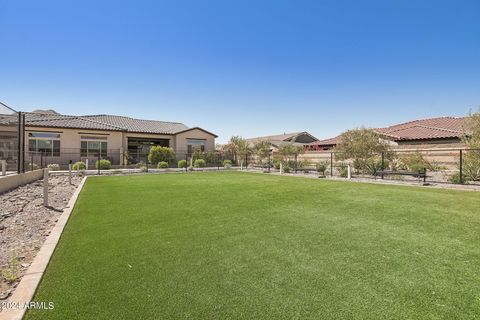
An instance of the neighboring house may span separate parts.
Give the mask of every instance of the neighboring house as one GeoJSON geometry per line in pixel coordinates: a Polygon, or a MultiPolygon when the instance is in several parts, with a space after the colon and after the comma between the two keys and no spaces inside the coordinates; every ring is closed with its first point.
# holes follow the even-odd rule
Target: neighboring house
{"type": "Polygon", "coordinates": [[[88,115],[82,116],[62,115],[50,110],[45,111],[39,110],[38,111],[26,113],[25,143],[27,151],[42,153],[49,158],[50,163],[64,164],[73,161],[83,160],[92,157],[92,161],[99,156],[110,159],[114,165],[122,165],[146,160],[146,155],[151,146],[165,146],[173,148],[179,159],[197,149],[204,151],[214,151],[216,135],[204,129],[197,127],[190,128],[182,123],[136,119],[124,116],[110,115],[88,115]]]}
{"type": "MultiPolygon", "coordinates": [[[[462,139],[465,134],[465,118],[461,117],[440,117],[420,120],[416,120],[387,127],[383,128],[375,128],[374,130],[392,143],[397,149],[410,148],[424,149],[431,148],[458,148],[463,146],[462,139]]],[[[311,151],[331,150],[340,142],[341,135],[328,139],[316,141],[305,145],[306,150],[311,151]]]]}
{"type": "Polygon", "coordinates": [[[294,132],[292,133],[286,133],[277,135],[258,137],[246,139],[249,145],[253,146],[256,142],[261,141],[269,141],[272,145],[273,149],[277,149],[279,145],[286,143],[293,143],[299,145],[303,145],[311,143],[318,140],[318,139],[313,136],[307,132],[294,132]]]}

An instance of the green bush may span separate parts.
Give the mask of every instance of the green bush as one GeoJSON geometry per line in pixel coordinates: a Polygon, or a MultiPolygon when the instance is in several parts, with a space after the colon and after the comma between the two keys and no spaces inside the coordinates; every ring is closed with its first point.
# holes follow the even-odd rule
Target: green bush
{"type": "Polygon", "coordinates": [[[50,171],[59,171],[60,169],[60,165],[58,164],[50,164],[47,166],[50,171]]]}
{"type": "Polygon", "coordinates": [[[146,166],[144,162],[141,161],[137,163],[133,166],[136,168],[141,168],[146,166]]]}
{"type": "Polygon", "coordinates": [[[390,164],[389,160],[385,159],[384,158],[383,165],[383,169],[382,166],[382,162],[381,158],[377,158],[379,159],[371,159],[367,160],[366,164],[365,173],[373,174],[378,171],[384,170],[389,168],[390,164]]]}
{"type": "Polygon", "coordinates": [[[346,165],[341,165],[338,167],[338,171],[340,176],[345,178],[348,177],[348,166],[346,165]]]}
{"type": "Polygon", "coordinates": [[[229,169],[232,167],[232,161],[230,160],[224,160],[223,163],[224,168],[229,169]]]}
{"type": "Polygon", "coordinates": [[[411,154],[405,155],[403,155],[400,159],[401,163],[409,170],[414,171],[412,172],[424,171],[424,169],[432,170],[434,169],[429,161],[425,159],[421,153],[417,151],[417,152],[411,154]]]}
{"type": "Polygon", "coordinates": [[[328,166],[328,161],[322,161],[316,164],[316,168],[317,172],[321,173],[323,177],[324,175],[325,177],[325,171],[327,170],[328,166]]]}
{"type": "Polygon", "coordinates": [[[278,170],[280,169],[280,162],[279,160],[275,160],[273,163],[273,167],[278,170]]]}
{"type": "Polygon", "coordinates": [[[205,160],[201,159],[198,159],[194,161],[194,167],[197,168],[202,168],[206,166],[206,164],[205,160]]]}
{"type": "Polygon", "coordinates": [[[111,162],[109,160],[105,159],[99,159],[101,160],[97,160],[95,166],[96,169],[104,170],[108,170],[111,169],[111,162]]]}
{"type": "Polygon", "coordinates": [[[175,156],[174,150],[173,149],[169,147],[158,146],[154,146],[150,148],[148,157],[148,161],[153,164],[156,165],[160,162],[165,162],[169,163],[173,161],[175,156]]]}
{"type": "Polygon", "coordinates": [[[456,184],[461,184],[460,173],[461,172],[455,172],[455,173],[451,175],[448,179],[449,182],[456,184]]]}
{"type": "Polygon", "coordinates": [[[86,170],[86,164],[82,161],[77,161],[79,162],[75,162],[72,166],[72,170],[86,170]]]}
{"type": "Polygon", "coordinates": [[[157,167],[158,169],[162,169],[167,168],[169,167],[168,163],[163,161],[159,161],[161,162],[158,162],[157,167]]]}
{"type": "Polygon", "coordinates": [[[179,160],[178,163],[178,168],[186,168],[187,166],[187,161],[183,159],[184,160],[179,160]]]}

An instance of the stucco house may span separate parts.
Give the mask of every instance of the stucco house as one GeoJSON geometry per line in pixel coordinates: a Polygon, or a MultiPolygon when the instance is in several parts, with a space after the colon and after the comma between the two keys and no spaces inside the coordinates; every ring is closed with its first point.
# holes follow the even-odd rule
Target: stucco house
{"type": "Polygon", "coordinates": [[[178,158],[183,158],[197,149],[204,151],[213,151],[217,135],[199,127],[187,127],[184,123],[152,120],[135,119],[130,117],[114,115],[85,115],[79,116],[59,114],[51,110],[40,110],[32,112],[25,113],[25,148],[30,154],[41,153],[49,159],[49,163],[67,164],[71,161],[77,161],[91,158],[95,160],[99,155],[103,158],[107,158],[115,165],[122,165],[136,163],[144,160],[151,146],[165,146],[173,148],[178,158]]]}
{"type": "MultiPolygon", "coordinates": [[[[450,148],[459,148],[463,146],[462,139],[466,133],[465,130],[465,117],[438,117],[411,121],[381,128],[374,128],[374,130],[387,140],[391,142],[395,149],[411,149],[450,148]]],[[[311,143],[305,144],[306,151],[318,151],[334,149],[337,144],[340,141],[341,135],[332,138],[316,141],[311,143]]]]}
{"type": "Polygon", "coordinates": [[[318,140],[317,138],[307,132],[293,132],[291,133],[286,133],[275,135],[266,136],[250,138],[246,139],[250,146],[253,146],[256,142],[261,141],[269,141],[272,145],[272,149],[276,149],[280,145],[286,143],[292,143],[303,146],[303,145],[311,143],[318,140]]]}

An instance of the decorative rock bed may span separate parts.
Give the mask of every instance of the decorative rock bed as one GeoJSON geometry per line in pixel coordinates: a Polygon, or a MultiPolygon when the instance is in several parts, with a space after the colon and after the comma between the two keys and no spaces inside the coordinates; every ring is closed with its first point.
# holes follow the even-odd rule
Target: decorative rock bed
{"type": "Polygon", "coordinates": [[[28,268],[63,211],[82,178],[74,175],[71,186],[68,181],[68,176],[52,175],[49,179],[49,207],[43,207],[43,179],[0,194],[0,271],[0,300],[6,299],[10,296],[28,268]],[[13,272],[15,281],[4,276],[13,272]]]}

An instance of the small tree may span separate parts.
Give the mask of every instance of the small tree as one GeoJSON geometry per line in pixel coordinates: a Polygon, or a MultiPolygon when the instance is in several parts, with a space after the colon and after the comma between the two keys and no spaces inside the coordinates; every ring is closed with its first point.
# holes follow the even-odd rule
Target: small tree
{"type": "Polygon", "coordinates": [[[173,161],[175,157],[175,154],[173,149],[169,147],[159,146],[154,146],[150,148],[148,157],[148,161],[153,164],[156,165],[161,161],[169,163],[173,161]]]}
{"type": "Polygon", "coordinates": [[[475,113],[471,113],[466,117],[465,126],[465,132],[463,140],[469,150],[464,153],[463,164],[463,177],[465,181],[480,181],[480,111],[475,113]]]}
{"type": "Polygon", "coordinates": [[[271,144],[270,142],[265,140],[261,140],[256,142],[253,147],[253,152],[257,157],[257,159],[261,166],[263,166],[263,160],[267,158],[269,156],[271,148],[271,144]]]}
{"type": "Polygon", "coordinates": [[[390,160],[394,157],[394,153],[392,152],[389,144],[377,133],[374,130],[365,128],[358,128],[356,129],[348,130],[341,135],[340,142],[337,144],[335,156],[337,160],[352,160],[355,168],[358,171],[367,172],[372,159],[378,158],[383,151],[384,157],[390,160]]]}
{"type": "Polygon", "coordinates": [[[316,168],[317,172],[321,173],[322,176],[325,176],[325,172],[329,166],[328,161],[320,161],[320,162],[316,164],[316,168]]]}
{"type": "Polygon", "coordinates": [[[299,145],[297,145],[293,142],[287,142],[289,143],[280,144],[277,150],[278,156],[279,156],[282,163],[286,172],[288,171],[290,167],[294,164],[294,160],[299,154],[303,154],[304,150],[303,146],[299,145]]]}

